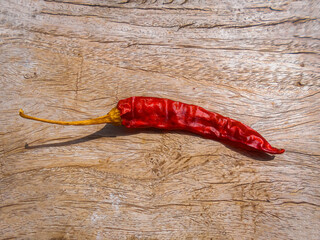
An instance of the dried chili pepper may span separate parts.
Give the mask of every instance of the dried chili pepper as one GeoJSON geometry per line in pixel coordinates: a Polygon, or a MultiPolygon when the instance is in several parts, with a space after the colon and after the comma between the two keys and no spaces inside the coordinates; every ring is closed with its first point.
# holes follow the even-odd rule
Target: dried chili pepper
{"type": "Polygon", "coordinates": [[[21,109],[19,113],[21,117],[44,122],[63,125],[86,125],[107,123],[111,123],[115,125],[122,125],[128,128],[155,128],[169,130],[183,130],[198,134],[206,138],[232,142],[243,147],[273,154],[282,154],[285,150],[272,147],[260,134],[251,128],[240,122],[213,112],[208,111],[201,107],[161,98],[147,97],[131,97],[119,101],[117,107],[113,108],[107,115],[101,117],[88,120],[68,122],[42,119],[29,116],[24,114],[21,109]]]}

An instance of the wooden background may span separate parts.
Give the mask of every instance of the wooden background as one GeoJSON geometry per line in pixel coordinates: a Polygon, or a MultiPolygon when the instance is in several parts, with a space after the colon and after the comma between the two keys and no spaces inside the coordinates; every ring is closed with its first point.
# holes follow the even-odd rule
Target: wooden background
{"type": "Polygon", "coordinates": [[[88,0],[0,0],[0,74],[1,120],[0,239],[256,239],[320,239],[320,48],[319,1],[263,0],[216,0],[210,1],[194,0],[116,0],[110,1],[88,0]],[[17,116],[19,108],[23,108],[27,114],[59,120],[78,120],[104,115],[121,99],[135,95],[163,97],[199,105],[250,125],[268,139],[273,146],[287,149],[284,154],[273,157],[247,152],[189,134],[153,130],[131,131],[118,127],[100,125],[90,126],[60,126],[30,121],[17,116]]]}

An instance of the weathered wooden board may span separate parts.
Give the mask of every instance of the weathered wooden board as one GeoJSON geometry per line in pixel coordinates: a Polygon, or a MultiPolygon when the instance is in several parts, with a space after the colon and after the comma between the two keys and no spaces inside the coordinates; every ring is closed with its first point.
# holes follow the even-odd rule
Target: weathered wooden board
{"type": "Polygon", "coordinates": [[[44,0],[4,1],[0,2],[0,72],[1,122],[0,239],[256,239],[320,239],[320,46],[319,1],[285,1],[281,0],[213,1],[152,1],[44,0]],[[51,125],[19,118],[18,111],[21,107],[29,114],[52,119],[71,120],[85,119],[106,114],[121,99],[136,95],[164,97],[198,105],[244,122],[260,132],[275,146],[285,148],[287,152],[274,158],[229,147],[218,142],[187,134],[152,130],[136,131],[118,127],[98,125],[84,127],[51,125]]]}

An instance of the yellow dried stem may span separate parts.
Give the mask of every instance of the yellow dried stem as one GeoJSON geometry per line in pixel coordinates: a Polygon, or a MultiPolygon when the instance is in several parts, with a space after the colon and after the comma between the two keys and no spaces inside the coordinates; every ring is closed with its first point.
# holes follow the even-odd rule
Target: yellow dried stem
{"type": "Polygon", "coordinates": [[[85,120],[77,121],[61,121],[45,119],[30,116],[26,115],[22,109],[20,109],[19,114],[20,116],[24,118],[53,124],[66,125],[90,125],[97,124],[110,123],[116,125],[121,125],[121,119],[119,110],[117,108],[113,108],[108,114],[97,118],[85,120]]]}

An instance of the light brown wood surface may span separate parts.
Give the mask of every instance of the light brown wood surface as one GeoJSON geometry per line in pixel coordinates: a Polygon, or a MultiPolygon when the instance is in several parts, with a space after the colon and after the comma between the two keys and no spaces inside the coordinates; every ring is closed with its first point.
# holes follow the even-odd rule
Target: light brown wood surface
{"type": "Polygon", "coordinates": [[[320,239],[320,48],[319,1],[248,0],[244,1],[208,1],[196,0],[151,1],[43,0],[0,0],[0,108],[1,120],[0,239],[315,239],[320,239]],[[79,120],[104,115],[121,99],[135,95],[163,97],[198,105],[243,122],[257,130],[274,146],[287,149],[284,154],[273,157],[247,152],[190,134],[152,130],[128,130],[122,127],[98,125],[90,126],[58,126],[22,119],[17,115],[20,107],[28,114],[58,120],[79,120]]]}

